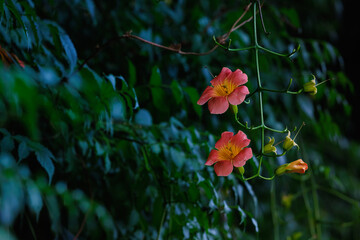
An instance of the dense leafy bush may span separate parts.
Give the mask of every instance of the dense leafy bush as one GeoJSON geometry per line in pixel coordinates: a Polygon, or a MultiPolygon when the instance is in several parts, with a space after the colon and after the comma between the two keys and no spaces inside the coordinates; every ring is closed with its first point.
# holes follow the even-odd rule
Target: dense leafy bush
{"type": "MultiPolygon", "coordinates": [[[[351,116],[355,110],[350,101],[355,93],[355,86],[344,71],[344,62],[337,46],[342,2],[338,0],[324,1],[265,1],[261,6],[266,34],[258,17],[258,41],[268,49],[288,54],[297,49],[291,57],[280,57],[260,50],[258,66],[252,50],[233,52],[216,45],[214,39],[231,48],[245,48],[253,44],[254,28],[250,1],[171,1],[159,1],[1,0],[0,5],[0,52],[1,56],[0,109],[0,239],[293,239],[359,239],[360,194],[357,173],[360,155],[357,139],[349,138],[352,125],[351,116]],[[197,103],[201,93],[222,67],[239,68],[249,76],[247,86],[251,93],[257,90],[256,75],[259,66],[264,87],[272,89],[288,89],[296,91],[315,76],[318,81],[330,80],[318,87],[316,95],[301,94],[296,95],[267,92],[263,94],[263,112],[267,124],[277,129],[298,130],[302,123],[306,124],[296,138],[300,150],[292,149],[284,157],[264,157],[262,172],[263,176],[271,176],[276,166],[302,158],[310,168],[305,175],[283,175],[268,181],[258,178],[243,182],[235,172],[227,177],[217,177],[213,168],[203,165],[223,131],[244,131],[251,140],[254,153],[261,152],[261,132],[247,130],[236,123],[231,111],[215,116],[197,103]],[[231,26],[243,14],[241,27],[235,30],[231,26]]],[[[252,98],[239,106],[239,118],[251,126],[261,124],[258,98],[252,98]]],[[[245,166],[245,175],[250,176],[256,172],[259,162],[254,156],[245,166]]],[[[265,135],[280,140],[285,138],[286,134],[265,131],[265,135]]]]}

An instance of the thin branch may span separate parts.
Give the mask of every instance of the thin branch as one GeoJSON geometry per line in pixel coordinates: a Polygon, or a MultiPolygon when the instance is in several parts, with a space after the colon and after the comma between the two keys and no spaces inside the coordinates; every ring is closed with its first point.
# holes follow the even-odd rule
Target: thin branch
{"type": "Polygon", "coordinates": [[[268,30],[266,30],[263,18],[262,11],[262,5],[260,4],[260,0],[258,0],[259,8],[259,13],[260,17],[263,30],[266,35],[268,35],[271,33],[266,31],[268,30]]]}
{"type": "MultiPolygon", "coordinates": [[[[97,45],[95,51],[87,58],[81,63],[77,70],[80,71],[88,62],[102,51],[106,47],[119,40],[126,39],[135,39],[147,44],[163,49],[174,52],[184,55],[189,55],[202,56],[210,54],[216,50],[219,46],[217,44],[209,50],[205,52],[190,52],[181,50],[181,45],[177,45],[165,46],[145,39],[133,34],[129,31],[122,35],[113,38],[107,41],[102,45],[97,45]]],[[[234,23],[228,32],[224,34],[218,38],[220,43],[223,43],[227,40],[231,33],[235,31],[246,23],[251,21],[253,17],[251,17],[243,22],[238,24],[245,15],[249,10],[252,3],[249,3],[245,8],[242,14],[234,23]]]]}

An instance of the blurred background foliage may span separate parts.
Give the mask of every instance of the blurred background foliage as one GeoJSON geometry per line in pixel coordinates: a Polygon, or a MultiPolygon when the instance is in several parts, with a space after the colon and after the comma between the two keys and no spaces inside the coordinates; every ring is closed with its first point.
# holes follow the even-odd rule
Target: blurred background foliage
{"type": "MultiPolygon", "coordinates": [[[[297,139],[300,150],[293,150],[282,158],[265,158],[263,174],[269,177],[278,165],[301,158],[310,165],[307,174],[277,177],[271,182],[260,179],[242,182],[233,174],[228,177],[217,177],[212,167],[204,167],[208,154],[223,131],[243,130],[234,122],[231,112],[217,116],[210,115],[207,108],[195,104],[201,93],[222,67],[239,68],[249,76],[248,88],[252,93],[256,88],[255,58],[252,51],[231,52],[218,48],[210,54],[202,56],[180,54],[165,50],[132,38],[120,37],[129,32],[143,39],[167,46],[180,47],[182,51],[205,52],[214,47],[213,36],[219,37],[228,31],[251,1],[189,0],[115,1],[77,0],[0,0],[1,82],[0,87],[0,239],[290,239],[359,239],[360,215],[359,161],[360,153],[356,112],[358,82],[355,77],[353,52],[347,50],[353,42],[354,31],[348,31],[349,24],[354,25],[347,1],[334,0],[304,1],[264,1],[262,9],[267,35],[259,28],[260,43],[270,49],[289,54],[300,43],[300,51],[289,59],[263,53],[260,58],[260,69],[264,87],[286,90],[289,80],[294,79],[291,89],[297,90],[315,74],[318,82],[332,79],[320,86],[315,96],[268,93],[264,95],[265,121],[269,126],[280,129],[287,127],[292,130],[306,122],[297,139]]],[[[260,123],[257,95],[238,107],[241,120],[253,125],[260,123]]],[[[252,21],[230,34],[233,49],[250,46],[253,40],[252,21]]],[[[251,146],[255,152],[259,151],[260,133],[245,131],[252,141],[251,146]]],[[[256,170],[257,162],[254,157],[244,168],[249,176],[256,170]]],[[[279,141],[287,135],[266,132],[266,136],[273,136],[279,141]]],[[[244,22],[252,16],[250,11],[243,17],[244,22]]]]}

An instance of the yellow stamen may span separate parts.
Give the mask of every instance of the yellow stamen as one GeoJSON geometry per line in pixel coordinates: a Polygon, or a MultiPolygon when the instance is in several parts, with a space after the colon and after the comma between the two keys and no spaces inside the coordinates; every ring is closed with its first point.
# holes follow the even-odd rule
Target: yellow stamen
{"type": "Polygon", "coordinates": [[[240,148],[235,145],[233,145],[230,141],[227,145],[219,149],[219,159],[222,160],[232,160],[241,150],[240,148]]]}
{"type": "Polygon", "coordinates": [[[233,84],[229,81],[226,79],[225,79],[222,84],[221,84],[214,86],[214,89],[217,96],[227,96],[231,94],[236,88],[237,86],[233,84]]]}

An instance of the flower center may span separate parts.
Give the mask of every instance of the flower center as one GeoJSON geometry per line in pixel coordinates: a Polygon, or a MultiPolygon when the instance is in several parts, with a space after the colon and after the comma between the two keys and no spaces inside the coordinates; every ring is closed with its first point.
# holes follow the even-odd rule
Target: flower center
{"type": "Polygon", "coordinates": [[[235,85],[230,83],[226,78],[225,81],[222,83],[215,86],[214,87],[215,92],[217,96],[227,96],[231,94],[235,89],[236,87],[235,85]]]}
{"type": "Polygon", "coordinates": [[[219,150],[219,159],[222,160],[233,160],[234,158],[241,150],[240,148],[234,145],[230,142],[229,143],[220,149],[219,150]]]}

